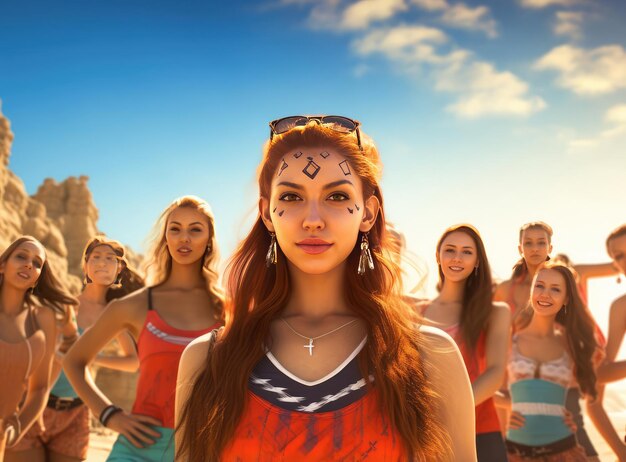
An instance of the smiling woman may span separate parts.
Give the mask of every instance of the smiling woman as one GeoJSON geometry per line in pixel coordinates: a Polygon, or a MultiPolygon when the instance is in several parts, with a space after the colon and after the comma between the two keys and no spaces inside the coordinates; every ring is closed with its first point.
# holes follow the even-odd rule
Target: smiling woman
{"type": "Polygon", "coordinates": [[[433,329],[419,327],[401,296],[400,273],[385,223],[382,194],[379,185],[381,166],[377,149],[365,135],[335,124],[350,119],[317,117],[280,119],[303,121],[277,131],[272,122],[272,136],[259,169],[259,215],[249,235],[241,243],[228,268],[229,294],[225,330],[197,340],[187,348],[181,360],[177,394],[177,461],[256,460],[301,460],[317,461],[369,459],[383,461],[475,460],[473,403],[469,381],[459,353],[451,339],[433,329]]]}
{"type": "Polygon", "coordinates": [[[66,292],[51,270],[44,247],[34,238],[25,235],[13,242],[0,256],[0,366],[4,379],[0,394],[0,462],[4,460],[5,447],[15,445],[21,440],[43,410],[47,396],[56,340],[56,318],[67,319],[67,306],[77,304],[76,300],[66,292]]]}

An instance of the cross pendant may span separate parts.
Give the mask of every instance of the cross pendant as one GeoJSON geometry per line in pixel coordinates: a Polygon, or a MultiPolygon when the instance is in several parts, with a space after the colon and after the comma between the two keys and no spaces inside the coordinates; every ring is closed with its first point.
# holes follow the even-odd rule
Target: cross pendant
{"type": "Polygon", "coordinates": [[[309,349],[309,355],[312,356],[312,352],[314,347],[313,343],[313,339],[311,338],[309,338],[309,343],[308,345],[304,345],[302,346],[309,349]]]}

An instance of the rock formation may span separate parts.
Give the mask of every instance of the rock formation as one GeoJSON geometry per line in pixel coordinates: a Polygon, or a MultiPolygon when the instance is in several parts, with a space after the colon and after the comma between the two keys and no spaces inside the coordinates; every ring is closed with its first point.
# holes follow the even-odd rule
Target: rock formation
{"type": "MultiPolygon", "coordinates": [[[[0,253],[16,238],[23,234],[29,234],[40,240],[46,248],[48,257],[52,267],[69,288],[76,292],[80,291],[82,278],[81,257],[85,244],[90,238],[98,233],[97,224],[98,212],[87,184],[88,176],[70,177],[59,183],[50,178],[45,179],[35,195],[31,197],[27,194],[23,183],[8,167],[14,134],[12,133],[9,120],[3,116],[0,104],[0,253]]],[[[140,258],[131,252],[131,264],[138,265],[140,258]]]]}

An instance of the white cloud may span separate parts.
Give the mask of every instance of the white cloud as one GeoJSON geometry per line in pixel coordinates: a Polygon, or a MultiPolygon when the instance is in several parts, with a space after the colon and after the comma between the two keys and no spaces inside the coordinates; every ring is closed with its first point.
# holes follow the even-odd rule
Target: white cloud
{"type": "Polygon", "coordinates": [[[566,7],[588,2],[588,0],[520,0],[521,5],[528,8],[539,9],[548,7],[553,6],[564,6],[566,7]]]}
{"type": "Polygon", "coordinates": [[[491,18],[489,7],[483,6],[478,6],[474,8],[468,6],[463,3],[459,3],[446,8],[441,18],[442,22],[447,25],[453,27],[470,30],[476,30],[485,32],[487,36],[492,38],[497,36],[496,25],[495,19],[491,18]]]}
{"type": "Polygon", "coordinates": [[[626,135],[626,104],[618,104],[608,109],[604,117],[606,127],[597,136],[588,138],[578,138],[570,141],[569,146],[571,151],[578,151],[586,149],[598,147],[616,138],[626,135]]]}
{"type": "Polygon", "coordinates": [[[582,36],[582,26],[584,15],[582,12],[574,11],[559,11],[555,14],[556,19],[553,30],[556,35],[565,36],[575,39],[580,39],[582,36]]]}
{"type": "Polygon", "coordinates": [[[420,8],[429,11],[434,11],[447,9],[448,5],[446,0],[411,0],[413,4],[414,4],[420,8]]]}
{"type": "Polygon", "coordinates": [[[404,0],[360,0],[350,5],[344,12],[342,16],[341,27],[345,29],[366,29],[373,21],[379,21],[388,19],[392,17],[397,13],[401,11],[405,11],[407,7],[404,0]]]}
{"type": "Polygon", "coordinates": [[[371,71],[371,69],[368,65],[364,64],[358,64],[353,70],[353,75],[358,78],[361,78],[367,74],[371,71]]]}
{"type": "Polygon", "coordinates": [[[436,90],[457,95],[457,101],[448,107],[449,111],[460,117],[467,118],[475,118],[492,115],[526,116],[543,109],[547,105],[541,98],[530,95],[528,85],[511,72],[499,71],[490,63],[474,60],[471,53],[467,50],[459,49],[445,53],[438,49],[448,41],[448,37],[438,29],[420,26],[403,26],[376,30],[353,43],[354,50],[363,56],[378,53],[383,55],[409,73],[422,68],[427,70],[436,90]]]}
{"type": "Polygon", "coordinates": [[[557,83],[561,86],[581,95],[594,95],[610,93],[622,88],[626,88],[626,52],[621,45],[609,45],[590,50],[579,48],[569,45],[564,45],[554,48],[535,63],[535,68],[539,70],[553,70],[559,73],[557,83]]]}

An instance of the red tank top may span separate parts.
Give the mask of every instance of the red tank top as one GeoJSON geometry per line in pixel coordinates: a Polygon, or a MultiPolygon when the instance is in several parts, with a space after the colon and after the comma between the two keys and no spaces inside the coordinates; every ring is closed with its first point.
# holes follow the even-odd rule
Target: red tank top
{"type": "MultiPolygon", "coordinates": [[[[473,355],[466,346],[458,334],[454,339],[462,354],[470,380],[472,383],[486,370],[486,336],[483,330],[478,340],[473,355]]],[[[500,425],[493,398],[489,398],[476,406],[475,410],[476,422],[476,434],[495,432],[500,432],[500,425]]]]}
{"type": "Polygon", "coordinates": [[[163,427],[174,428],[175,424],[174,412],[175,408],[175,396],[176,382],[180,358],[185,347],[196,338],[218,327],[220,322],[204,330],[184,330],[175,328],[166,323],[152,307],[151,288],[148,288],[148,311],[144,325],[139,337],[137,346],[140,365],[136,396],[132,411],[134,413],[153,417],[161,421],[163,427]]]}
{"type": "Polygon", "coordinates": [[[382,415],[373,391],[368,392],[363,398],[337,411],[313,413],[296,412],[276,407],[249,391],[248,400],[241,420],[232,439],[223,452],[220,460],[229,461],[253,461],[263,462],[286,461],[326,462],[337,461],[348,462],[367,460],[386,462],[406,461],[405,450],[399,435],[394,431],[386,418],[382,415]]]}

